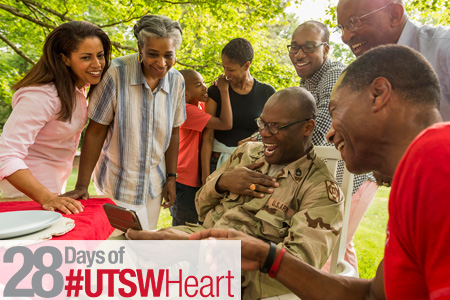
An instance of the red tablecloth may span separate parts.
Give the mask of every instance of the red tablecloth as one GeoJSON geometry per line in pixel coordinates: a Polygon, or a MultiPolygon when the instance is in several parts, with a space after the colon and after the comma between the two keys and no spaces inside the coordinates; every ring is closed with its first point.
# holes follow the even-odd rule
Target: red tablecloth
{"type": "MultiPolygon", "coordinates": [[[[78,214],[67,215],[63,214],[62,215],[75,221],[75,227],[70,232],[58,237],[53,237],[53,240],[106,240],[115,229],[110,225],[102,206],[106,203],[115,204],[112,200],[105,198],[94,198],[96,199],[80,200],[84,206],[84,211],[78,214]]],[[[41,205],[33,201],[14,201],[12,202],[4,202],[0,203],[0,212],[4,212],[28,210],[42,210],[41,205]]]]}

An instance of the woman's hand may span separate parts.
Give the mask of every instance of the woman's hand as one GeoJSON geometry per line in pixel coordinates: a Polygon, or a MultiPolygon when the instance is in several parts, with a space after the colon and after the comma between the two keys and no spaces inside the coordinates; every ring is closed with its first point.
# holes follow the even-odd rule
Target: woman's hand
{"type": "Polygon", "coordinates": [[[218,77],[215,81],[215,85],[218,87],[220,92],[224,91],[228,91],[229,85],[229,84],[228,80],[227,80],[225,75],[221,74],[223,75],[219,75],[218,77]]]}
{"type": "Polygon", "coordinates": [[[81,203],[81,202],[71,198],[54,195],[54,196],[51,197],[43,200],[38,201],[42,206],[44,210],[52,211],[59,210],[68,215],[73,214],[77,214],[83,211],[84,206],[81,203]]]}

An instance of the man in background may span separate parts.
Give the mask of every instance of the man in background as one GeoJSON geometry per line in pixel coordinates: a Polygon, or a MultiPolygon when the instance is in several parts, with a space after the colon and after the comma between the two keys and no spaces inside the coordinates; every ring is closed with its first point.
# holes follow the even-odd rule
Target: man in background
{"type": "Polygon", "coordinates": [[[417,26],[410,20],[404,9],[404,1],[400,0],[340,0],[337,7],[337,13],[338,27],[340,28],[343,42],[348,45],[353,53],[358,57],[370,49],[379,45],[392,44],[396,44],[408,46],[421,53],[430,63],[434,69],[440,81],[441,98],[440,103],[440,112],[444,121],[450,121],[450,28],[441,26],[434,27],[427,25],[417,26]]]}

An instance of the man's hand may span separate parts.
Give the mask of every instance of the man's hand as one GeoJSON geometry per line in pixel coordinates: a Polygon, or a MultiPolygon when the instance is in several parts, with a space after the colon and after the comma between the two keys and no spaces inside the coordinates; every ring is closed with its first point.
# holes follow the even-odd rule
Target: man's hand
{"type": "Polygon", "coordinates": [[[72,214],[76,214],[82,212],[84,207],[80,202],[71,198],[54,195],[53,197],[47,198],[44,200],[40,200],[39,202],[42,206],[44,210],[52,211],[59,210],[65,214],[69,215],[72,214]]]}
{"type": "Polygon", "coordinates": [[[80,199],[85,200],[89,199],[89,197],[88,188],[80,187],[75,187],[75,189],[71,191],[65,193],[59,196],[62,197],[66,197],[74,199],[80,199]]]}
{"type": "Polygon", "coordinates": [[[198,240],[212,238],[220,239],[224,239],[241,240],[241,265],[243,270],[258,270],[260,269],[268,254],[270,245],[260,240],[233,229],[208,229],[202,231],[193,233],[189,237],[190,240],[198,240]]]}
{"type": "Polygon", "coordinates": [[[164,208],[168,208],[172,206],[174,204],[176,196],[176,181],[175,177],[168,177],[164,186],[163,191],[163,198],[164,200],[161,205],[164,208]]]}
{"type": "Polygon", "coordinates": [[[276,179],[270,176],[262,174],[253,170],[262,166],[265,162],[259,162],[229,171],[223,173],[217,182],[216,189],[218,193],[223,193],[227,191],[240,195],[250,196],[256,198],[263,198],[265,194],[269,194],[273,193],[273,188],[280,186],[276,179]]]}

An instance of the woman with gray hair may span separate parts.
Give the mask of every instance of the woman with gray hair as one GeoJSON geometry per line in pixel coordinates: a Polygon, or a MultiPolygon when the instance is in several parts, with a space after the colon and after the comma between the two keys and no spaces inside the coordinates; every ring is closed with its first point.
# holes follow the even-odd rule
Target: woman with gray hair
{"type": "Polygon", "coordinates": [[[136,211],[144,229],[156,229],[161,205],[166,209],[174,203],[176,191],[176,173],[179,142],[178,127],[185,121],[184,82],[182,75],[172,67],[176,64],[176,49],[181,45],[182,31],[179,23],[164,16],[145,15],[134,25],[134,34],[138,41],[138,53],[114,59],[100,84],[91,96],[88,110],[90,121],[85,135],[81,152],[79,173],[75,190],[65,194],[69,197],[87,199],[90,180],[93,171],[93,181],[98,193],[112,196],[117,204],[136,211]]]}

